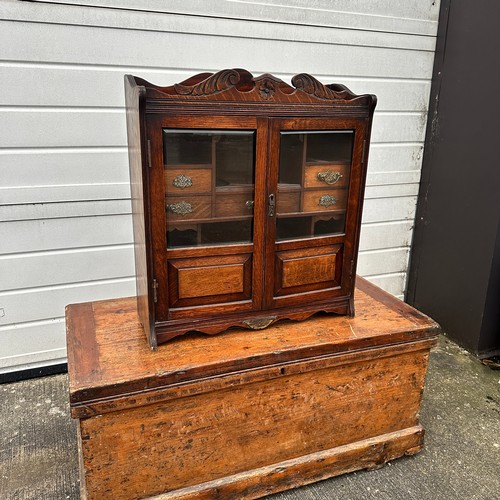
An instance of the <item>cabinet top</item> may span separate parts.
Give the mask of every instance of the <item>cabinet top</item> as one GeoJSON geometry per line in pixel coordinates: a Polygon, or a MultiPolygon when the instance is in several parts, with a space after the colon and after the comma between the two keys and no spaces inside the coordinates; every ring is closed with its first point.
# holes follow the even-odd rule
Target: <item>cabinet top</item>
{"type": "Polygon", "coordinates": [[[340,84],[323,84],[311,75],[304,73],[295,75],[291,80],[292,86],[270,74],[266,73],[256,77],[246,70],[242,69],[225,69],[215,73],[202,73],[195,75],[180,83],[163,87],[152,84],[141,78],[130,75],[125,76],[126,85],[132,88],[137,88],[140,96],[149,99],[157,99],[165,101],[190,102],[222,101],[226,103],[237,102],[268,104],[299,104],[320,105],[363,108],[373,111],[376,104],[376,96],[370,94],[356,95],[345,86],[340,84]]]}

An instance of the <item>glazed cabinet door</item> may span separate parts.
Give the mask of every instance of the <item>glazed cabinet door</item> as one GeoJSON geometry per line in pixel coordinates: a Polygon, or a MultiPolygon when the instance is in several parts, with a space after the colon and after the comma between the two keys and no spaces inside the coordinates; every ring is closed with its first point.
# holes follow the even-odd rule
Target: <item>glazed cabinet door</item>
{"type": "Polygon", "coordinates": [[[264,155],[260,153],[257,144],[267,144],[267,125],[254,118],[236,118],[220,116],[172,117],[153,117],[147,122],[151,160],[150,193],[152,236],[154,251],[154,276],[157,281],[157,294],[155,308],[157,322],[180,320],[224,313],[260,310],[262,303],[262,252],[264,231],[262,225],[254,223],[262,215],[265,208],[265,176],[264,155]]]}
{"type": "Polygon", "coordinates": [[[362,163],[365,120],[312,119],[273,119],[270,124],[268,198],[269,211],[267,219],[266,278],[265,308],[296,306],[313,301],[326,301],[348,294],[353,285],[351,273],[356,245],[356,228],[360,221],[361,208],[356,200],[360,190],[363,172],[362,163]]]}

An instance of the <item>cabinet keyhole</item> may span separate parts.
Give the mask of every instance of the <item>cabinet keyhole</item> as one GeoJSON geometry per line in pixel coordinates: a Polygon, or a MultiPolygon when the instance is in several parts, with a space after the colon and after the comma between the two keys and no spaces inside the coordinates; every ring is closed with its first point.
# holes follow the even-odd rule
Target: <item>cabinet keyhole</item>
{"type": "Polygon", "coordinates": [[[268,198],[268,215],[269,217],[273,217],[275,213],[275,196],[274,194],[270,194],[268,198]]]}

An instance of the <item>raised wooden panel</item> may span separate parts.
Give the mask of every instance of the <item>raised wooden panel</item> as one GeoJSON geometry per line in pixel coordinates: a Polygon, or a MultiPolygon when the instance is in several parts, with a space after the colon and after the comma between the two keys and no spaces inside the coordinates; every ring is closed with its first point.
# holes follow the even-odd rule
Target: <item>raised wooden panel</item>
{"type": "Polygon", "coordinates": [[[275,294],[280,295],[332,288],[336,287],[340,285],[340,276],[342,256],[342,245],[335,245],[315,248],[310,248],[277,252],[275,262],[275,294]]]}
{"type": "Polygon", "coordinates": [[[212,173],[211,169],[205,168],[194,169],[188,168],[169,168],[165,170],[165,176],[166,190],[167,194],[180,195],[187,193],[209,193],[212,188],[212,173]]]}
{"type": "Polygon", "coordinates": [[[286,288],[313,283],[319,283],[325,281],[329,281],[334,279],[335,271],[335,255],[327,255],[323,256],[315,256],[293,259],[287,259],[282,261],[282,285],[286,288]]]}
{"type": "Polygon", "coordinates": [[[247,254],[239,255],[233,255],[199,258],[173,259],[168,261],[169,300],[170,307],[180,307],[198,305],[218,304],[251,299],[252,279],[252,256],[247,254]]]}
{"type": "Polygon", "coordinates": [[[234,264],[236,265],[193,267],[178,270],[179,296],[180,299],[186,298],[216,295],[222,295],[232,293],[242,293],[244,286],[244,269],[242,264],[234,264]]]}

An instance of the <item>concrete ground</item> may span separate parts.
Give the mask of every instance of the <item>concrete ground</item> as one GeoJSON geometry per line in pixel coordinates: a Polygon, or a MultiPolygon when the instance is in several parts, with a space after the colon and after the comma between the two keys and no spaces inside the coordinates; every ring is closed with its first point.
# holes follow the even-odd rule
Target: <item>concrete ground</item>
{"type": "MultiPolygon", "coordinates": [[[[500,499],[500,372],[484,366],[450,341],[442,337],[440,344],[432,353],[420,421],[427,431],[425,449],[415,456],[398,459],[379,470],[356,472],[272,496],[272,500],[335,499],[448,499],[500,499]]],[[[66,374],[0,385],[0,500],[79,499],[78,463],[75,426],[69,415],[66,374]]]]}

